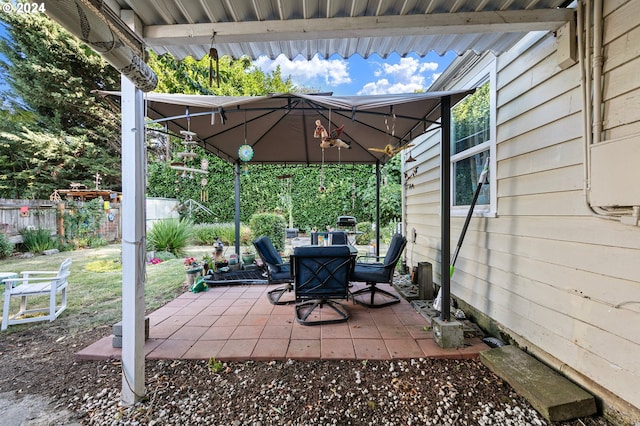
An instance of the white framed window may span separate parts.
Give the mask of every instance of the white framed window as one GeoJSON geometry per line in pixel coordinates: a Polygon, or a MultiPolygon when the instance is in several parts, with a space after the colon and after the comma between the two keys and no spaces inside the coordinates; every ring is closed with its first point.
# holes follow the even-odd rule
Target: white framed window
{"type": "Polygon", "coordinates": [[[489,172],[486,183],[483,184],[474,209],[474,215],[489,216],[495,216],[496,209],[495,138],[495,118],[496,114],[495,101],[495,61],[476,74],[476,78],[468,81],[465,88],[476,88],[476,91],[459,102],[451,108],[451,216],[462,216],[467,215],[486,159],[489,158],[489,172]]]}

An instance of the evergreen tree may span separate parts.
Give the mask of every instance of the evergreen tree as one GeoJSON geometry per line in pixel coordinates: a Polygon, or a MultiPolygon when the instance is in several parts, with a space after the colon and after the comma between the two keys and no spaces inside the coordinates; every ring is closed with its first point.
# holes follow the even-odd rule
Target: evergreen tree
{"type": "Polygon", "coordinates": [[[71,182],[85,183],[89,188],[96,172],[101,173],[103,187],[118,190],[120,186],[120,121],[117,103],[112,99],[101,98],[90,92],[96,89],[118,89],[120,74],[98,55],[53,21],[40,14],[6,14],[0,12],[0,19],[7,24],[9,37],[0,40],[0,51],[6,59],[0,58],[0,66],[8,86],[2,93],[2,117],[9,119],[0,121],[0,166],[3,172],[0,176],[0,196],[48,198],[54,188],[68,188],[71,182]]]}

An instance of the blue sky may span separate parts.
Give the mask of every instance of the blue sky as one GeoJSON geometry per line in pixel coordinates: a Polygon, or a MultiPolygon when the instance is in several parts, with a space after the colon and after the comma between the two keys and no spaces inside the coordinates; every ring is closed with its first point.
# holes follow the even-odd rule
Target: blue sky
{"type": "Polygon", "coordinates": [[[357,54],[347,59],[335,56],[325,60],[317,56],[308,61],[302,58],[291,60],[281,56],[273,60],[263,57],[256,60],[254,64],[264,71],[269,72],[275,70],[276,66],[280,66],[283,77],[291,76],[293,84],[323,91],[330,91],[337,95],[368,95],[394,93],[411,93],[417,90],[426,90],[454,59],[456,55],[452,53],[440,56],[432,52],[422,58],[416,55],[408,55],[403,58],[398,55],[394,54],[385,59],[378,56],[371,56],[366,60],[357,54]]]}

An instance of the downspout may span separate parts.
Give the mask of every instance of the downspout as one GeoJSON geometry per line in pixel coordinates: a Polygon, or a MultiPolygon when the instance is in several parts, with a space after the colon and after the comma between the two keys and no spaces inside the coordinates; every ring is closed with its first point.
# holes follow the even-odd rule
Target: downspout
{"type": "Polygon", "coordinates": [[[590,200],[590,184],[591,156],[590,149],[592,145],[600,142],[602,137],[602,72],[603,68],[602,41],[602,0],[595,0],[593,7],[593,33],[591,33],[591,18],[592,4],[591,0],[578,1],[577,8],[577,17],[578,51],[582,96],[584,151],[584,203],[593,216],[604,219],[619,220],[619,215],[632,213],[632,210],[624,210],[608,211],[601,208],[592,206],[590,200]],[[591,59],[591,36],[593,36],[593,63],[591,59]]]}

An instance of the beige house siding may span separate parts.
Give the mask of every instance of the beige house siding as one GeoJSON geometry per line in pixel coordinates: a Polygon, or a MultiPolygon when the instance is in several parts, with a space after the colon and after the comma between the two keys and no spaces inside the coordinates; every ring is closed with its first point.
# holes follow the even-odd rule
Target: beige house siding
{"type": "MultiPolygon", "coordinates": [[[[497,217],[473,217],[457,262],[451,285],[452,296],[463,301],[494,320],[520,344],[563,371],[605,400],[606,408],[622,411],[627,420],[640,421],[640,258],[640,227],[595,217],[587,206],[585,195],[585,156],[582,91],[578,64],[563,71],[557,64],[555,36],[549,34],[530,38],[496,59],[496,114],[495,185],[490,189],[497,194],[497,217]]],[[[640,1],[605,1],[603,114],[605,139],[634,135],[640,139],[640,17],[640,1]]],[[[409,238],[407,260],[411,267],[424,260],[434,263],[434,282],[440,283],[440,213],[439,136],[437,132],[421,138],[411,153],[418,162],[405,165],[407,169],[417,166],[420,173],[409,181],[415,186],[405,188],[406,231],[409,238]],[[410,239],[415,229],[415,245],[410,239]]],[[[451,245],[455,248],[465,217],[451,217],[451,245]]],[[[449,89],[460,88],[464,78],[442,87],[449,89]]]]}

